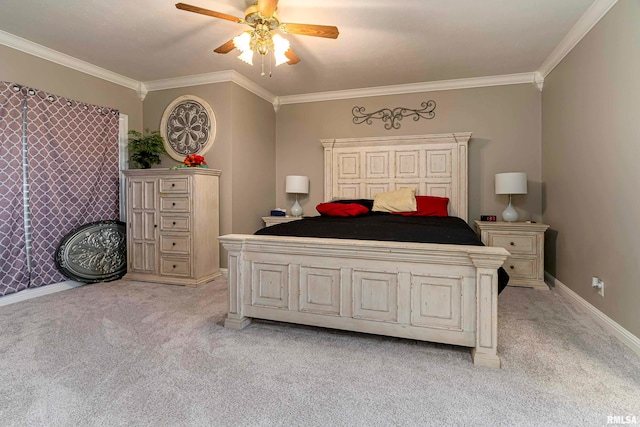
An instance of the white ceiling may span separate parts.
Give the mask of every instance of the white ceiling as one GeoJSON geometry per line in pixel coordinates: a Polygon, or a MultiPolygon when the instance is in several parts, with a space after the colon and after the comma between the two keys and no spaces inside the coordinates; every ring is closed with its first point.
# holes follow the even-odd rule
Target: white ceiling
{"type": "MultiPolygon", "coordinates": [[[[336,25],[341,33],[337,40],[295,35],[285,35],[302,61],[294,66],[284,65],[274,68],[272,77],[260,76],[259,60],[252,67],[237,59],[237,50],[222,56],[212,50],[249,27],[244,25],[175,9],[176,0],[0,0],[0,30],[28,40],[138,81],[144,82],[233,69],[273,94],[280,96],[413,83],[514,74],[536,71],[595,0],[279,0],[278,11],[282,22],[336,25]]],[[[180,0],[186,3],[241,17],[250,0],[180,0]]]]}

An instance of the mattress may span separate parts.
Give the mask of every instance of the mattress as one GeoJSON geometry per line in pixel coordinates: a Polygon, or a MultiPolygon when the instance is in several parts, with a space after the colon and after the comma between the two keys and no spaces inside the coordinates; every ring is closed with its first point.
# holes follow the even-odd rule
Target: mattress
{"type": "MultiPolygon", "coordinates": [[[[275,225],[258,230],[255,235],[263,235],[328,238],[345,239],[388,241],[484,246],[476,234],[465,221],[458,217],[405,216],[382,213],[370,213],[366,215],[355,217],[334,217],[324,216],[308,217],[303,219],[275,225]]],[[[510,276],[501,267],[498,271],[499,285],[499,293],[506,287],[510,276]]]]}

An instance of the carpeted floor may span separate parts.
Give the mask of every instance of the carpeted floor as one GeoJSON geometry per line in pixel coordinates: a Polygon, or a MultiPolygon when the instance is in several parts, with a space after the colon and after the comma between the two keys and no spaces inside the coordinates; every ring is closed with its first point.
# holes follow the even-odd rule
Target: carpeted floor
{"type": "Polygon", "coordinates": [[[0,308],[0,426],[89,426],[340,425],[506,425],[606,425],[608,416],[640,416],[640,357],[609,335],[561,293],[507,287],[499,299],[499,348],[504,368],[499,370],[472,366],[468,349],[450,346],[269,322],[255,322],[240,332],[221,327],[226,311],[226,283],[223,278],[196,289],[125,281],[89,285],[0,308]]]}

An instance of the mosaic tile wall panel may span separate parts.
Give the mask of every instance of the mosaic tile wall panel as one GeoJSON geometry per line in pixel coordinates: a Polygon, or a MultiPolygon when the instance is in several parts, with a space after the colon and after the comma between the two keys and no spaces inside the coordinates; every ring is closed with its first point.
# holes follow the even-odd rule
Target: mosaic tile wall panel
{"type": "Polygon", "coordinates": [[[16,292],[26,288],[29,280],[28,273],[24,222],[22,137],[23,129],[23,103],[24,97],[19,86],[10,83],[0,82],[0,296],[16,292]]]}
{"type": "Polygon", "coordinates": [[[29,205],[31,217],[31,279],[29,287],[37,287],[66,280],[55,267],[54,261],[56,248],[61,240],[69,231],[83,224],[100,220],[115,220],[119,217],[118,111],[80,103],[43,92],[29,89],[28,93],[27,112],[29,205]]]}

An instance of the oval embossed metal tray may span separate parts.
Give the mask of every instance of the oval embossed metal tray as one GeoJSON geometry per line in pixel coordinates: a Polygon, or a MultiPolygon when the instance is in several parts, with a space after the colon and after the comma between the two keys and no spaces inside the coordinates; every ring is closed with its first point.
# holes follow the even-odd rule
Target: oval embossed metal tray
{"type": "Polygon", "coordinates": [[[127,269],[126,260],[126,226],[124,222],[112,220],[107,220],[85,224],[69,232],[61,241],[56,252],[55,262],[57,267],[62,274],[73,280],[86,283],[91,283],[116,280],[125,275],[127,269]]]}

